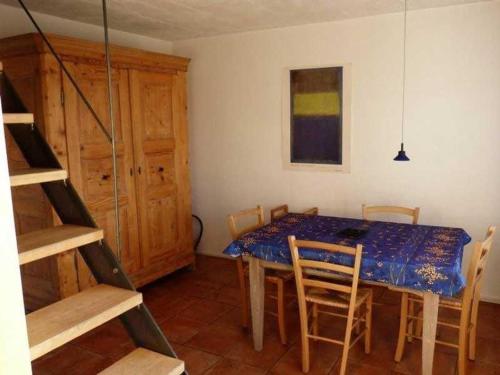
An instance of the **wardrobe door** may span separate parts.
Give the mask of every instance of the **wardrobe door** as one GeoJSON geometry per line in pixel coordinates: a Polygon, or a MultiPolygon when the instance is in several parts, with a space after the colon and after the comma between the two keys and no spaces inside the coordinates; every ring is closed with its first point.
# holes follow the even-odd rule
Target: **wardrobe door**
{"type": "MultiPolygon", "coordinates": [[[[95,120],[68,80],[64,78],[64,101],[70,175],[72,181],[90,211],[98,226],[104,230],[105,238],[116,253],[116,234],[113,180],[112,147],[95,120]]],[[[121,261],[127,272],[131,274],[140,268],[140,260],[135,183],[133,175],[134,168],[128,81],[128,70],[114,69],[112,75],[113,104],[115,125],[119,195],[119,211],[121,235],[121,261]]],[[[69,69],[110,134],[111,134],[108,104],[106,71],[104,67],[77,63],[66,63],[69,69]]],[[[79,284],[82,289],[93,284],[93,280],[82,258],[78,255],[78,266],[79,284]]]]}
{"type": "Polygon", "coordinates": [[[147,282],[192,262],[193,258],[191,227],[191,210],[187,160],[187,136],[185,116],[185,89],[181,87],[185,82],[176,74],[161,73],[133,70],[129,71],[134,145],[134,156],[136,163],[136,181],[140,227],[140,237],[143,265],[145,273],[141,276],[142,282],[147,282]]]}

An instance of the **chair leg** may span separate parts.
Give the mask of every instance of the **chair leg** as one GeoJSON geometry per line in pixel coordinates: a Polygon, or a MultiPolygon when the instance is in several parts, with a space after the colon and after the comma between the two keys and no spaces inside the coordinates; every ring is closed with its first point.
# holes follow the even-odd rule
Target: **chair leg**
{"type": "Polygon", "coordinates": [[[479,301],[479,296],[475,296],[475,297],[472,304],[471,315],[471,329],[469,333],[469,359],[471,360],[475,360],[476,352],[476,346],[477,324],[478,313],[479,301]]]}
{"type": "MultiPolygon", "coordinates": [[[[359,321],[361,317],[361,305],[355,312],[356,322],[359,322],[359,321]]],[[[361,327],[360,323],[358,323],[356,326],[355,331],[356,335],[359,335],[361,331],[361,327]]]]}
{"type": "Polygon", "coordinates": [[[309,358],[309,349],[308,334],[309,330],[308,325],[308,317],[307,304],[303,295],[301,296],[299,285],[297,282],[298,294],[298,302],[300,321],[301,342],[302,356],[302,371],[305,373],[309,372],[310,365],[309,358]]]}
{"type": "Polygon", "coordinates": [[[248,298],[244,270],[244,266],[242,257],[241,256],[236,259],[238,277],[240,288],[241,309],[241,313],[242,325],[245,329],[249,327],[249,315],[248,298]]]}
{"type": "Polygon", "coordinates": [[[364,339],[365,351],[366,354],[369,354],[371,350],[371,342],[372,320],[372,311],[373,295],[371,291],[370,292],[369,296],[366,302],[366,311],[365,322],[366,330],[364,339]]]}
{"type": "Polygon", "coordinates": [[[310,369],[310,351],[308,333],[309,332],[308,321],[307,304],[303,301],[299,301],[300,307],[299,305],[300,310],[301,328],[301,337],[302,359],[302,373],[308,373],[310,369]]]}
{"type": "Polygon", "coordinates": [[[318,336],[318,304],[314,303],[313,302],[312,309],[312,314],[313,318],[312,323],[313,327],[313,335],[318,336]]]}
{"type": "Polygon", "coordinates": [[[400,362],[403,354],[405,345],[407,328],[408,302],[408,293],[403,292],[402,295],[401,305],[400,324],[398,340],[397,347],[394,360],[397,362],[400,362]]]}
{"type": "Polygon", "coordinates": [[[415,335],[419,337],[422,337],[423,331],[423,311],[420,311],[418,314],[419,320],[418,318],[415,330],[415,335]]]}
{"type": "Polygon", "coordinates": [[[354,311],[350,311],[348,315],[346,329],[342,355],[341,362],[341,366],[339,374],[341,375],[345,375],[347,366],[347,362],[349,350],[352,331],[353,320],[354,316],[354,311]]]}
{"type": "MultiPolygon", "coordinates": [[[[408,322],[408,327],[407,331],[409,335],[407,338],[408,342],[412,342],[413,341],[414,329],[414,319],[412,319],[412,320],[408,322]]],[[[414,301],[409,301],[409,307],[408,311],[409,315],[414,316],[415,310],[415,306],[414,301]]]]}
{"type": "Polygon", "coordinates": [[[277,301],[278,319],[280,338],[283,345],[287,345],[286,324],[285,314],[284,287],[284,283],[281,279],[276,283],[277,289],[277,301]]]}
{"type": "Polygon", "coordinates": [[[310,368],[309,348],[309,344],[307,336],[303,335],[302,340],[302,369],[303,373],[308,373],[310,368]]]}
{"type": "Polygon", "coordinates": [[[459,334],[458,363],[458,375],[466,375],[466,367],[467,345],[468,341],[467,339],[468,329],[470,321],[469,312],[470,306],[465,304],[462,307],[460,322],[459,334]]]}

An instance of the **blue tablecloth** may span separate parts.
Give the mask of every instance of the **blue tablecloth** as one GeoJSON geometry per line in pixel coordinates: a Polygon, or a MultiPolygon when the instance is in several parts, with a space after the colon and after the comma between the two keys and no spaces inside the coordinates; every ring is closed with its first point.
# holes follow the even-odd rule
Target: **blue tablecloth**
{"type": "MultiPolygon", "coordinates": [[[[244,236],[240,239],[233,242],[223,251],[230,256],[250,255],[267,261],[288,264],[292,264],[287,237],[293,235],[302,240],[312,240],[351,246],[358,244],[363,244],[363,251],[360,278],[424,291],[429,291],[446,296],[452,296],[459,292],[465,285],[461,270],[462,258],[464,246],[472,240],[463,229],[432,226],[361,220],[355,219],[297,214],[288,214],[278,220],[244,236]],[[336,235],[339,231],[346,228],[368,229],[365,236],[357,240],[349,239],[336,235]]],[[[300,249],[301,256],[308,259],[328,261],[348,265],[354,264],[352,256],[308,249],[300,249]]]]}

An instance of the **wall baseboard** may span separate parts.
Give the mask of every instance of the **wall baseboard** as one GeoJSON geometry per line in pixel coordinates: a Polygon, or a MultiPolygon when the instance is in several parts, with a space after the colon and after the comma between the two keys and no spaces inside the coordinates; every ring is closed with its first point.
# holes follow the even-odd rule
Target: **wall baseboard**
{"type": "Polygon", "coordinates": [[[496,304],[500,304],[500,297],[484,296],[482,296],[481,299],[482,302],[486,302],[496,304]]]}
{"type": "Polygon", "coordinates": [[[196,253],[196,254],[201,255],[214,257],[228,259],[234,259],[233,257],[226,255],[222,253],[215,253],[207,251],[199,250],[196,253]]]}

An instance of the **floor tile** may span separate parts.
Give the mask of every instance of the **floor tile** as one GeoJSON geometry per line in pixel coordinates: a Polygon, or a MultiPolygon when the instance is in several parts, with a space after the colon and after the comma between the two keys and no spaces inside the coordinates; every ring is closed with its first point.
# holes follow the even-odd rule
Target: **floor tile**
{"type": "Polygon", "coordinates": [[[206,323],[191,319],[182,315],[179,315],[173,318],[165,320],[160,324],[160,327],[163,331],[169,341],[180,344],[184,343],[190,339],[198,333],[202,328],[206,327],[206,323]]]}
{"type": "MultiPolygon", "coordinates": [[[[354,362],[348,361],[347,366],[346,373],[350,375],[384,375],[391,374],[391,370],[387,368],[383,368],[370,366],[365,364],[356,363],[354,362]]],[[[341,362],[340,359],[332,370],[329,375],[336,375],[340,373],[341,362]]]]}
{"type": "Polygon", "coordinates": [[[73,344],[79,347],[98,354],[112,358],[120,358],[124,355],[133,350],[134,345],[127,332],[119,321],[112,321],[92,331],[88,334],[74,340],[73,344]]]}
{"type": "Polygon", "coordinates": [[[279,339],[280,338],[271,337],[264,339],[263,350],[259,352],[254,350],[252,340],[239,341],[231,348],[225,356],[227,358],[256,367],[267,369],[271,368],[288,350],[288,346],[283,345],[279,339]]]}
{"type": "Polygon", "coordinates": [[[262,375],[266,374],[266,370],[255,367],[250,366],[240,362],[227,359],[223,359],[203,374],[208,375],[262,375]]]}
{"type": "MultiPolygon", "coordinates": [[[[407,375],[420,374],[422,369],[421,362],[422,354],[420,341],[413,344],[406,350],[400,363],[395,364],[392,368],[396,372],[407,375]]],[[[434,357],[433,375],[455,375],[457,356],[436,351],[434,357]]]]}
{"type": "Polygon", "coordinates": [[[238,287],[234,287],[226,285],[225,284],[218,292],[216,299],[217,302],[219,302],[230,305],[235,306],[240,306],[241,297],[240,296],[240,290],[238,287]]]}
{"type": "Polygon", "coordinates": [[[199,299],[192,304],[186,309],[182,312],[182,316],[190,319],[195,320],[206,323],[212,323],[214,322],[225,313],[233,309],[233,306],[228,305],[208,299],[199,299]]]}
{"type": "Polygon", "coordinates": [[[182,295],[184,296],[214,300],[218,297],[219,291],[225,284],[204,279],[196,279],[192,280],[186,279],[179,279],[176,283],[176,288],[182,291],[182,295]]]}
{"type": "Polygon", "coordinates": [[[500,365],[500,336],[497,340],[478,337],[476,341],[476,361],[492,363],[493,364],[500,365]]]}
{"type": "Polygon", "coordinates": [[[180,313],[184,311],[199,300],[199,299],[188,297],[180,297],[173,299],[163,298],[159,298],[146,304],[146,305],[158,323],[160,323],[167,319],[171,319],[180,313]]]}
{"type": "Polygon", "coordinates": [[[395,346],[393,342],[389,342],[378,338],[375,334],[372,338],[371,348],[371,352],[368,354],[365,353],[364,348],[363,338],[354,345],[349,352],[349,356],[348,357],[349,361],[359,364],[363,364],[368,366],[384,368],[391,368],[395,366],[394,360],[395,346]]]}
{"type": "Polygon", "coordinates": [[[496,364],[491,363],[487,363],[478,361],[473,362],[469,361],[467,364],[467,375],[499,375],[500,373],[500,365],[498,360],[496,364]]]}
{"type": "Polygon", "coordinates": [[[95,353],[73,345],[65,345],[59,349],[42,357],[33,364],[33,373],[37,374],[41,374],[45,371],[54,374],[69,374],[76,375],[95,374],[110,366],[114,361],[95,353]]]}
{"type": "Polygon", "coordinates": [[[200,280],[205,280],[222,285],[237,288],[239,288],[239,282],[235,262],[232,260],[230,264],[224,264],[218,267],[214,267],[213,269],[204,271],[196,271],[197,274],[200,280]]]}
{"type": "Polygon", "coordinates": [[[477,336],[490,339],[500,339],[500,304],[495,305],[490,303],[481,303],[479,307],[478,317],[477,332],[477,336]]]}
{"type": "Polygon", "coordinates": [[[214,323],[221,326],[225,326],[229,328],[237,329],[241,329],[242,325],[241,310],[239,307],[233,307],[233,308],[221,314],[218,318],[214,323]]]}
{"type": "Polygon", "coordinates": [[[201,330],[192,338],[185,345],[200,350],[219,355],[225,355],[238,343],[244,341],[251,340],[249,334],[240,328],[230,328],[223,325],[213,324],[201,330]]]}
{"type": "Polygon", "coordinates": [[[204,373],[218,362],[222,360],[222,357],[217,356],[213,354],[208,353],[181,345],[174,345],[174,349],[178,357],[184,361],[187,370],[190,375],[199,375],[204,373]]]}
{"type": "MultiPolygon", "coordinates": [[[[340,346],[332,345],[327,343],[311,342],[310,347],[310,368],[309,375],[318,375],[329,374],[337,361],[340,358],[341,352],[340,346]]],[[[301,349],[300,344],[295,344],[277,363],[271,370],[270,374],[277,375],[288,374],[286,375],[302,374],[301,353],[301,349]]]]}

